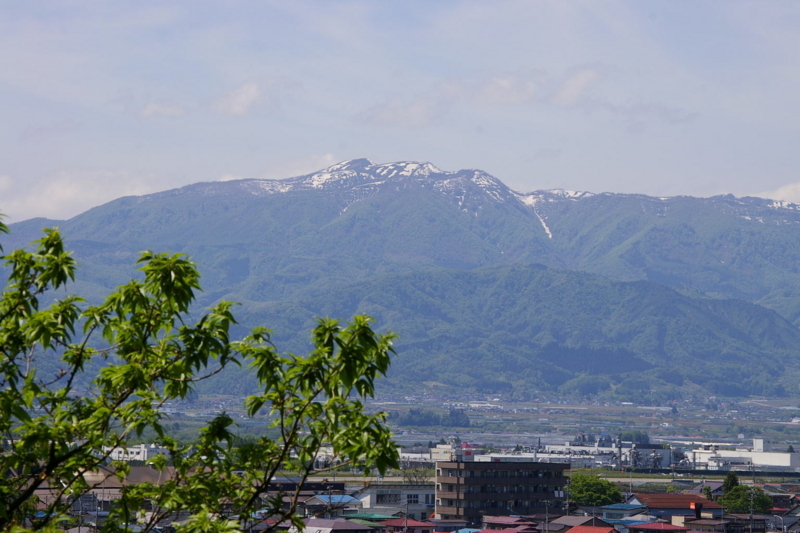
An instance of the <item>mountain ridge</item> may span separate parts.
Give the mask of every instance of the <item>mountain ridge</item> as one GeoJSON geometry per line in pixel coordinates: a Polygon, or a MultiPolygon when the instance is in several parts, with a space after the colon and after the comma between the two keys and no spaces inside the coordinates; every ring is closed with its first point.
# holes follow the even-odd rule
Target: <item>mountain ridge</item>
{"type": "MultiPolygon", "coordinates": [[[[409,162],[375,164],[365,158],[338,163],[320,171],[283,180],[250,179],[200,183],[139,197],[122,197],[58,224],[82,265],[78,288],[93,301],[131,276],[140,249],[185,252],[200,265],[205,292],[199,295],[198,305],[208,305],[222,298],[244,302],[243,315],[253,317],[252,325],[264,324],[256,310],[279,305],[297,311],[297,302],[313,293],[318,304],[303,304],[322,312],[325,292],[335,292],[349,302],[363,285],[389,296],[388,278],[407,285],[405,275],[418,275],[430,281],[457,273],[537,264],[601,277],[588,282],[593,291],[618,299],[614,308],[585,301],[568,312],[582,318],[571,326],[575,330],[595,331],[594,324],[612,321],[605,332],[594,332],[594,345],[581,345],[572,334],[556,334],[558,321],[541,322],[554,343],[538,342],[535,347],[507,328],[510,318],[495,310],[484,318],[529,353],[530,357],[506,352],[509,359],[548,365],[537,353],[561,354],[557,358],[599,357],[630,353],[656,364],[653,353],[676,358],[683,348],[673,342],[665,353],[654,330],[644,348],[633,346],[623,322],[637,323],[637,302],[603,286],[599,279],[648,283],[647,295],[659,293],[655,286],[666,286],[687,297],[723,302],[729,322],[708,323],[694,307],[695,323],[703,323],[705,350],[698,358],[719,364],[727,357],[732,367],[741,368],[736,358],[774,357],[790,366],[800,362],[800,355],[793,346],[769,346],[768,339],[759,339],[749,356],[741,338],[757,338],[735,298],[775,310],[795,328],[800,320],[800,209],[797,205],[749,197],[718,196],[709,198],[671,197],[552,190],[518,193],[487,173],[474,169],[446,172],[429,163],[409,162]],[[579,311],[596,308],[596,317],[579,311]]],[[[50,220],[34,219],[11,225],[14,233],[3,242],[6,251],[29,243],[50,220]]],[[[558,297],[576,302],[577,295],[542,295],[547,304],[514,304],[526,317],[538,308],[546,315],[558,314],[558,297]]],[[[474,330],[480,321],[476,305],[465,293],[449,312],[455,317],[469,315],[474,330]]],[[[682,317],[659,318],[657,300],[647,296],[651,305],[638,311],[669,330],[682,317]]],[[[412,319],[406,320],[408,346],[433,346],[412,319]]],[[[461,349],[434,342],[437,352],[429,357],[443,365],[461,349]]],[[[460,339],[463,328],[453,323],[439,323],[440,339],[460,339]]],[[[711,390],[735,390],[733,377],[721,373],[711,390]]],[[[783,339],[787,334],[783,325],[767,320],[765,330],[783,339]]],[[[562,387],[567,382],[529,378],[539,387],[562,387]]],[[[769,389],[761,382],[738,390],[751,393],[769,389]]],[[[662,367],[636,370],[649,380],[662,367]]],[[[308,321],[294,320],[298,336],[308,321]]],[[[550,374],[565,377],[573,370],[556,369],[550,374]]],[[[510,384],[515,378],[509,373],[500,380],[510,384]]],[[[488,358],[486,344],[479,358],[488,358]]]]}

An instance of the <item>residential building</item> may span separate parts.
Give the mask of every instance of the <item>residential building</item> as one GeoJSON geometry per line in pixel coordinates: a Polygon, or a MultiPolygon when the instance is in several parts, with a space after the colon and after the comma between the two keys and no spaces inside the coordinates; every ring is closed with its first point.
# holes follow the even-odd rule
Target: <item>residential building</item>
{"type": "Polygon", "coordinates": [[[560,509],[564,496],[563,489],[567,482],[564,472],[569,465],[526,461],[521,461],[519,456],[492,456],[477,456],[474,461],[458,462],[437,462],[436,467],[436,519],[465,519],[472,525],[480,524],[484,515],[527,515],[551,509],[560,509]]]}
{"type": "Polygon", "coordinates": [[[603,519],[619,520],[624,519],[647,512],[647,507],[644,505],[624,503],[617,504],[611,504],[600,507],[603,519]]]}
{"type": "Polygon", "coordinates": [[[606,527],[596,526],[582,525],[580,526],[576,526],[566,531],[566,533],[617,533],[613,527],[606,527]]]}
{"type": "Polygon", "coordinates": [[[612,527],[612,524],[608,523],[602,519],[594,516],[566,515],[554,519],[549,523],[554,524],[558,524],[568,526],[568,529],[578,526],[586,525],[600,527],[612,527]]]}
{"type": "Polygon", "coordinates": [[[400,518],[391,520],[382,521],[377,524],[385,528],[387,533],[433,533],[434,529],[434,524],[427,522],[423,522],[407,518],[400,518]]]}
{"type": "MultiPolygon", "coordinates": [[[[329,519],[307,518],[302,521],[305,523],[304,531],[316,533],[373,533],[375,528],[363,525],[344,519],[329,519]]],[[[287,530],[291,533],[299,533],[299,530],[293,525],[287,530]]]]}
{"type": "Polygon", "coordinates": [[[338,518],[345,514],[358,513],[362,510],[362,502],[354,497],[348,495],[334,494],[317,494],[303,501],[306,516],[313,516],[321,518],[338,518]]]}
{"type": "Polygon", "coordinates": [[[657,494],[635,493],[628,499],[627,504],[643,505],[647,507],[649,514],[659,518],[669,519],[674,516],[693,516],[697,518],[721,518],[725,512],[722,505],[706,499],[698,494],[657,494]]]}
{"type": "Polygon", "coordinates": [[[662,522],[652,522],[634,526],[630,526],[627,528],[630,533],[657,533],[661,532],[676,533],[686,533],[690,531],[690,527],[684,527],[662,522]]]}
{"type": "Polygon", "coordinates": [[[506,531],[509,533],[532,533],[536,532],[537,523],[531,520],[518,516],[483,516],[482,526],[484,530],[489,530],[506,531]]]}
{"type": "Polygon", "coordinates": [[[361,501],[364,512],[369,512],[393,515],[399,512],[412,519],[426,519],[434,512],[435,496],[434,483],[414,484],[374,483],[352,495],[361,501]]]}

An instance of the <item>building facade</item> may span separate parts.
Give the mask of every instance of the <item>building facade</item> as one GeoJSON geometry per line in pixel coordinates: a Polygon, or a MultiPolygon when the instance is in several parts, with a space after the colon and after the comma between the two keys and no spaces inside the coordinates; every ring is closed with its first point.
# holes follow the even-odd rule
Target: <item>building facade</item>
{"type": "Polygon", "coordinates": [[[436,462],[436,519],[462,519],[471,524],[480,524],[484,515],[527,515],[546,512],[550,509],[560,509],[567,480],[564,471],[568,468],[568,464],[546,463],[495,458],[490,461],[460,462],[436,462]]]}
{"type": "Polygon", "coordinates": [[[393,514],[399,512],[411,519],[425,520],[433,511],[434,507],[435,492],[433,483],[416,484],[374,483],[360,491],[354,496],[361,501],[364,512],[377,512],[385,514],[393,514]]]}
{"type": "Polygon", "coordinates": [[[101,452],[108,454],[108,458],[113,461],[148,461],[157,455],[169,456],[169,449],[154,444],[142,444],[128,447],[103,447],[101,452]]]}

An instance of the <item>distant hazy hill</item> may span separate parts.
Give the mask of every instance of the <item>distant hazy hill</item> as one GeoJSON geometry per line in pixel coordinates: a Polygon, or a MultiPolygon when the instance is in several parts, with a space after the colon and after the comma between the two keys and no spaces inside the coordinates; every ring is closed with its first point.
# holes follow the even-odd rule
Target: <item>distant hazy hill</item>
{"type": "Polygon", "coordinates": [[[257,180],[205,183],[141,197],[121,198],[60,223],[38,219],[15,224],[6,249],[37,239],[42,226],[59,224],[81,263],[79,292],[96,297],[130,277],[137,253],[145,248],[188,252],[204,273],[202,305],[223,298],[244,302],[239,314],[247,326],[265,322],[293,347],[307,335],[308,319],[318,312],[342,317],[363,310],[402,334],[402,355],[392,373],[395,386],[410,379],[494,390],[524,390],[530,386],[589,392],[613,386],[616,395],[652,386],[663,392],[696,384],[721,393],[780,393],[780,382],[796,392],[793,367],[799,367],[798,330],[764,306],[796,324],[800,318],[800,211],[798,207],[755,198],[653,198],[645,196],[544,191],[520,194],[478,169],[444,173],[428,163],[377,164],[355,159],[306,176],[277,181],[257,180]],[[566,270],[585,271],[632,284],[566,270]],[[741,370],[758,368],[743,378],[741,370]]]}

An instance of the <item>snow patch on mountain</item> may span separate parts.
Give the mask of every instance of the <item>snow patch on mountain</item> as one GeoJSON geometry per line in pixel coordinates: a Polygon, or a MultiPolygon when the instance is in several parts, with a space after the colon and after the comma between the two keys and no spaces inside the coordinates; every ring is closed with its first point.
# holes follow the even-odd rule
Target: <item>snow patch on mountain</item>
{"type": "Polygon", "coordinates": [[[541,197],[532,193],[526,194],[519,194],[519,192],[516,196],[520,202],[527,206],[533,207],[543,199],[541,197]]]}
{"type": "Polygon", "coordinates": [[[277,194],[289,192],[294,189],[294,184],[288,182],[284,180],[246,180],[242,182],[242,187],[253,195],[268,194],[277,194]]]}
{"type": "Polygon", "coordinates": [[[534,212],[536,215],[546,233],[548,237],[548,238],[552,239],[553,235],[550,229],[547,225],[544,219],[538,212],[534,207],[534,212]]]}
{"type": "Polygon", "coordinates": [[[311,175],[310,177],[303,181],[314,188],[323,188],[324,185],[334,182],[342,181],[356,176],[356,172],[349,171],[333,172],[322,172],[311,175]]]}
{"type": "Polygon", "coordinates": [[[541,202],[552,202],[564,199],[575,201],[595,196],[594,193],[582,191],[573,191],[561,189],[555,189],[551,190],[541,190],[528,193],[515,193],[518,200],[525,205],[532,207],[541,202]]]}
{"type": "Polygon", "coordinates": [[[320,172],[326,172],[331,173],[344,170],[350,170],[361,167],[369,167],[374,166],[374,163],[368,159],[364,158],[360,159],[356,159],[344,161],[333,165],[320,172]]]}
{"type": "Polygon", "coordinates": [[[781,209],[800,210],[800,205],[792,202],[776,200],[768,204],[767,203],[767,207],[775,209],[781,209]]]}
{"type": "Polygon", "coordinates": [[[587,192],[583,191],[576,191],[561,189],[554,189],[548,190],[542,192],[555,196],[569,199],[576,200],[589,197],[594,196],[594,193],[587,192]]]}
{"type": "Polygon", "coordinates": [[[422,176],[426,177],[435,174],[445,174],[439,169],[430,163],[425,163],[406,161],[371,166],[365,169],[371,173],[378,174],[387,178],[391,178],[397,176],[422,176]]]}

